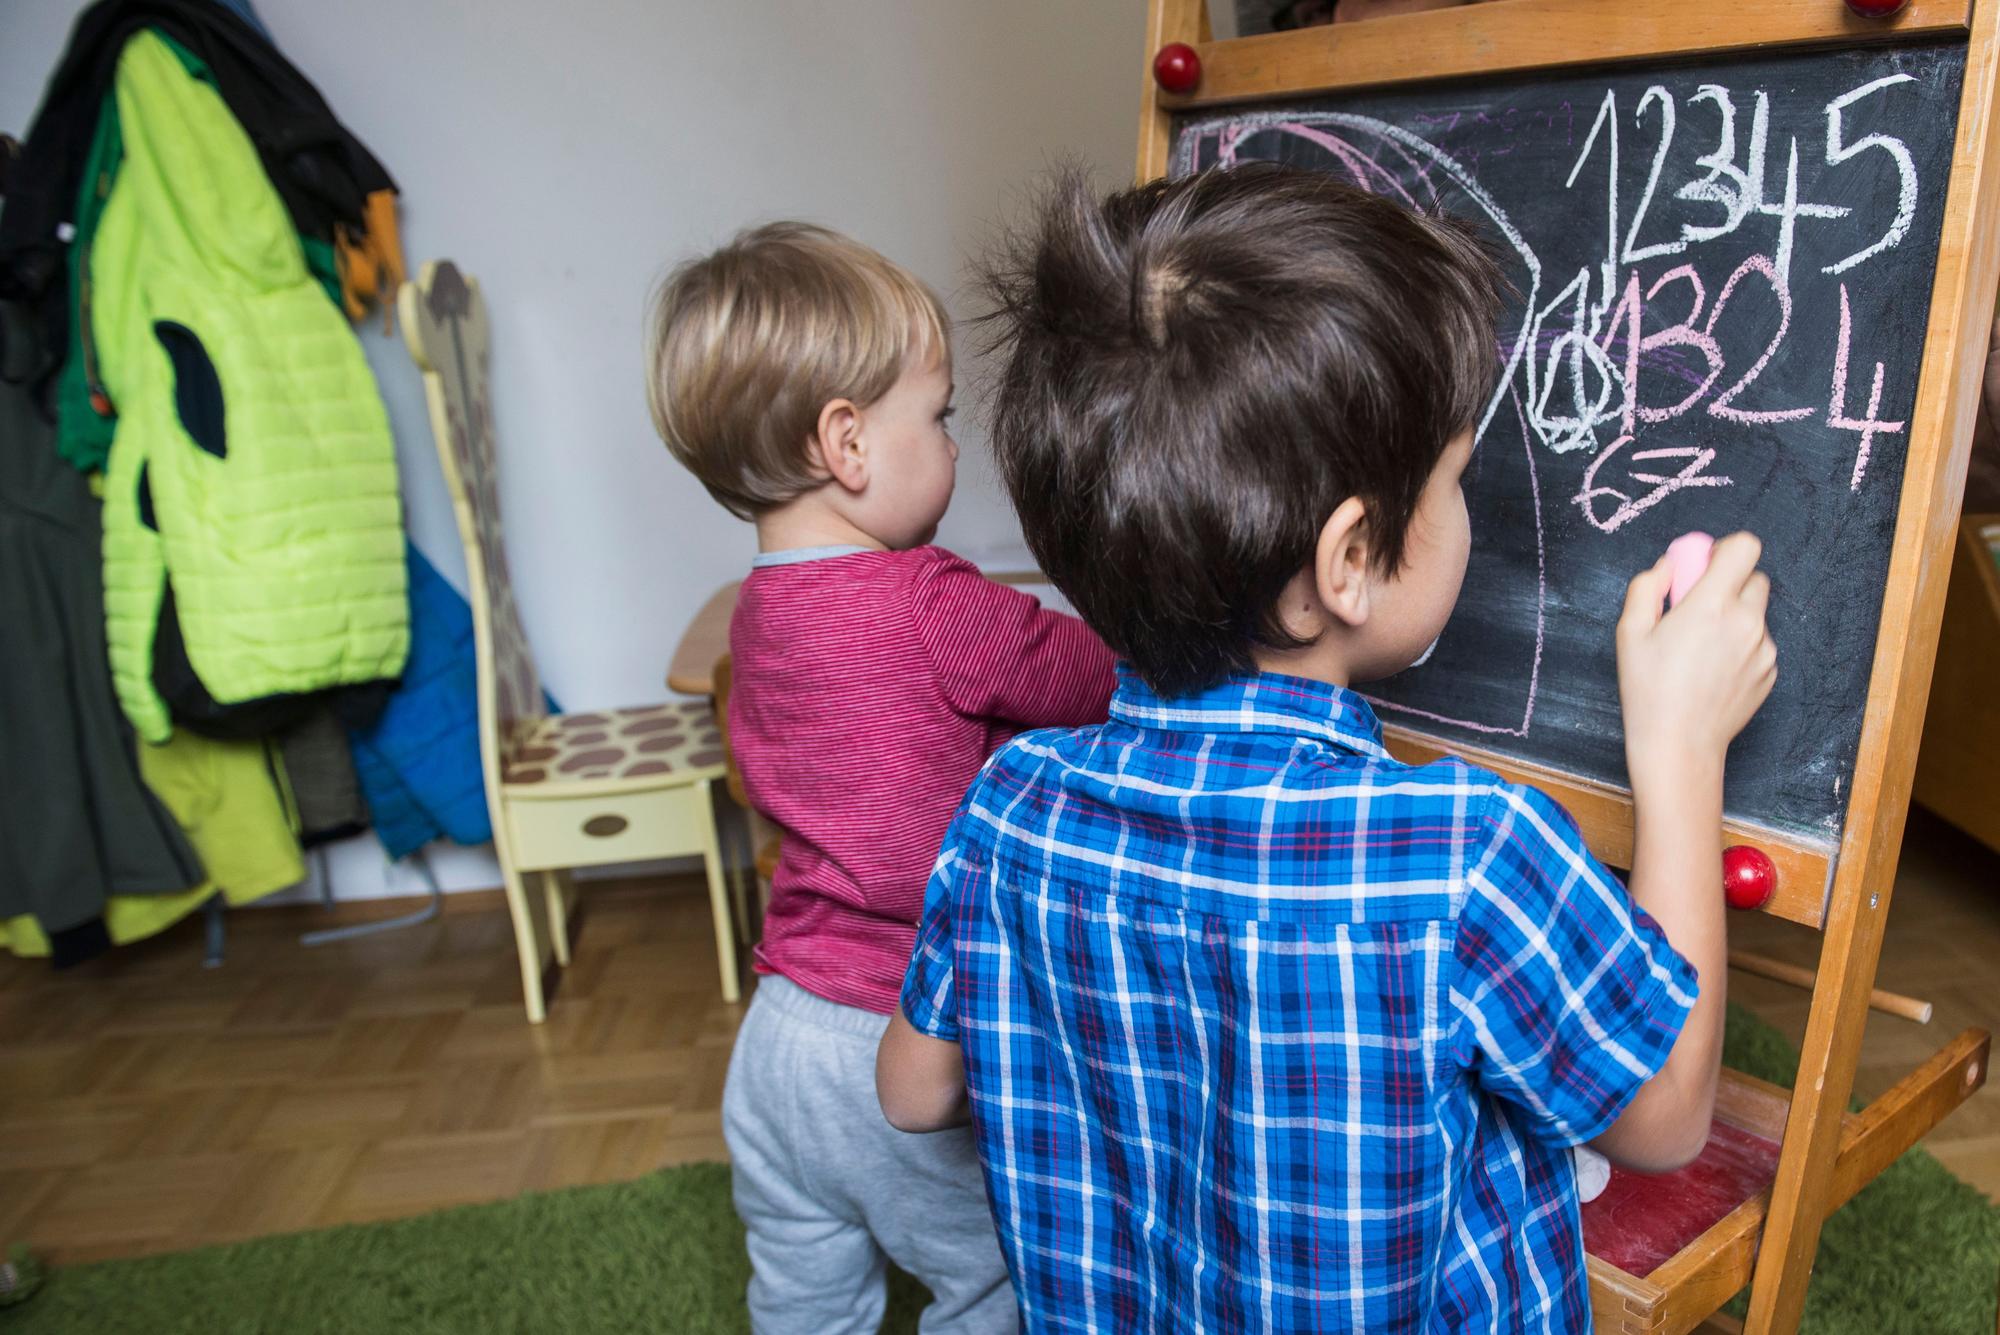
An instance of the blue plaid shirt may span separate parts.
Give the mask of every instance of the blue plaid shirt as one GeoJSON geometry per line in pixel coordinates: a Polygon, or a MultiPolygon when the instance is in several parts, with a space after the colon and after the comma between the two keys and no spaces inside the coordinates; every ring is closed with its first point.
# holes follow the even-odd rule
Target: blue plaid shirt
{"type": "Polygon", "coordinates": [[[1693,971],[1583,845],[1572,820],[1549,798],[1452,759],[1413,769],[1388,757],[1369,706],[1349,690],[1277,675],[1240,677],[1192,697],[1161,699],[1123,668],[1106,725],[1025,734],[998,751],[966,797],[934,871],[901,1006],[918,1031],[962,1044],[978,1149],[1027,1331],[1587,1331],[1590,1321],[1571,1147],[1603,1131],[1666,1058],[1698,990],[1693,971]]]}

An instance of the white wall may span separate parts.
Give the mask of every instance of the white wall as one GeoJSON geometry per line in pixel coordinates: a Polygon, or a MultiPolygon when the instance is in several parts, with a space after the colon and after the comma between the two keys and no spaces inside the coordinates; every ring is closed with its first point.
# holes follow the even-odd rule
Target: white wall
{"type": "MultiPolygon", "coordinates": [[[[278,43],[400,181],[406,251],[412,263],[447,255],[481,278],[494,322],[494,383],[509,550],[524,616],[548,685],[567,709],[658,699],[679,632],[708,593],[746,567],[753,538],[671,463],[651,431],[643,394],[641,348],[648,291],[668,265],[763,219],[804,216],[847,231],[917,271],[962,315],[973,309],[966,262],[1053,160],[1073,155],[1114,185],[1130,177],[1145,56],[1141,0],[544,0],[257,0],[278,43]]],[[[378,330],[365,338],[397,431],[411,529],[420,547],[461,588],[464,568],[410,363],[378,330]]],[[[0,0],[0,128],[24,131],[81,0],[0,0]]],[[[966,549],[1008,544],[1016,535],[974,412],[965,415],[960,489],[940,540],[966,549]]],[[[383,891],[381,854],[369,839],[335,851],[334,882],[343,897],[383,891]]],[[[497,884],[490,862],[457,854],[439,864],[452,886],[497,884]]]]}

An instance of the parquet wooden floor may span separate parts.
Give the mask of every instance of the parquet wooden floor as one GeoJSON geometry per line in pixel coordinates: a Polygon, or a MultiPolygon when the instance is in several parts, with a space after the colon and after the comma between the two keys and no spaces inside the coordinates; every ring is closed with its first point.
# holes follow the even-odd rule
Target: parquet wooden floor
{"type": "MultiPolygon", "coordinates": [[[[718,1110],[728,1052],[742,1008],[720,1002],[704,895],[694,879],[588,884],[575,961],[539,1030],[523,1021],[510,929],[498,895],[455,896],[441,921],[383,937],[307,950],[296,935],[325,921],[316,908],[256,910],[232,914],[227,966],[204,971],[196,923],[61,976],[42,963],[0,958],[0,1244],[24,1239],[56,1262],[145,1253],[342,1222],[376,1220],[538,1189],[635,1177],[664,1164],[724,1157],[718,1110]]],[[[2000,859],[1921,815],[1913,818],[1882,971],[1882,985],[1932,998],[1939,1017],[1926,1029],[1881,1016],[1870,1019],[1859,1089],[1874,1094],[1966,1024],[2000,1021],[2000,859]]],[[[1929,1147],[1955,1171],[2000,1200],[2000,1089],[1991,1085],[1933,1135],[1929,1147]]],[[[1805,1019],[1804,993],[1737,974],[1732,993],[1798,1039],[1805,1019]]],[[[1736,944],[1811,963],[1817,937],[1765,919],[1738,918],[1736,944]]]]}
{"type": "Polygon", "coordinates": [[[137,1254],[336,1223],[399,1216],[536,1189],[636,1177],[665,1164],[725,1157],[718,1113],[727,1058],[742,1008],[721,1002],[705,892],[694,880],[587,884],[578,948],[543,1027],[524,1022],[511,930],[498,894],[456,897],[438,922],[376,938],[306,949],[296,935],[326,922],[313,907],[232,913],[226,966],[205,971],[197,923],[58,976],[42,962],[0,960],[0,1243],[24,1239],[55,1261],[137,1254]]]}

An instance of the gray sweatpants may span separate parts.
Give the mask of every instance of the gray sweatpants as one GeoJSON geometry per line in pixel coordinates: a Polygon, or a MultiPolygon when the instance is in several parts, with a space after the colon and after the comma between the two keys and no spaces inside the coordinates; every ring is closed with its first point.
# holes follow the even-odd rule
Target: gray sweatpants
{"type": "Polygon", "coordinates": [[[885,1255],[928,1286],[937,1300],[924,1311],[919,1328],[928,1335],[1010,1335],[1019,1328],[1016,1307],[997,1241],[971,1132],[964,1128],[933,1134],[904,1134],[887,1125],[873,1083],[876,1053],[887,1018],[827,1001],[776,975],[762,976],[735,1043],[723,1097],[723,1128],[733,1161],[733,1200],[746,1228],[753,1273],[747,1299],[756,1335],[877,1335],[886,1302],[885,1255]]]}

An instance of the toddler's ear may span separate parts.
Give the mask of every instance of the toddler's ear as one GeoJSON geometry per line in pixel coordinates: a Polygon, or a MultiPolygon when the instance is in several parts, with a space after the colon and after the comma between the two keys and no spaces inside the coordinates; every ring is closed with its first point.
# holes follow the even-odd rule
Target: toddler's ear
{"type": "Polygon", "coordinates": [[[1340,504],[1322,527],[1314,555],[1313,574],[1315,592],[1328,617],[1353,629],[1366,624],[1371,611],[1369,570],[1372,556],[1365,504],[1357,497],[1349,497],[1340,504]]]}
{"type": "Polygon", "coordinates": [[[830,400],[821,410],[811,444],[813,460],[828,476],[845,490],[857,493],[864,489],[868,479],[867,452],[861,440],[861,414],[859,408],[848,398],[830,400]]]}

